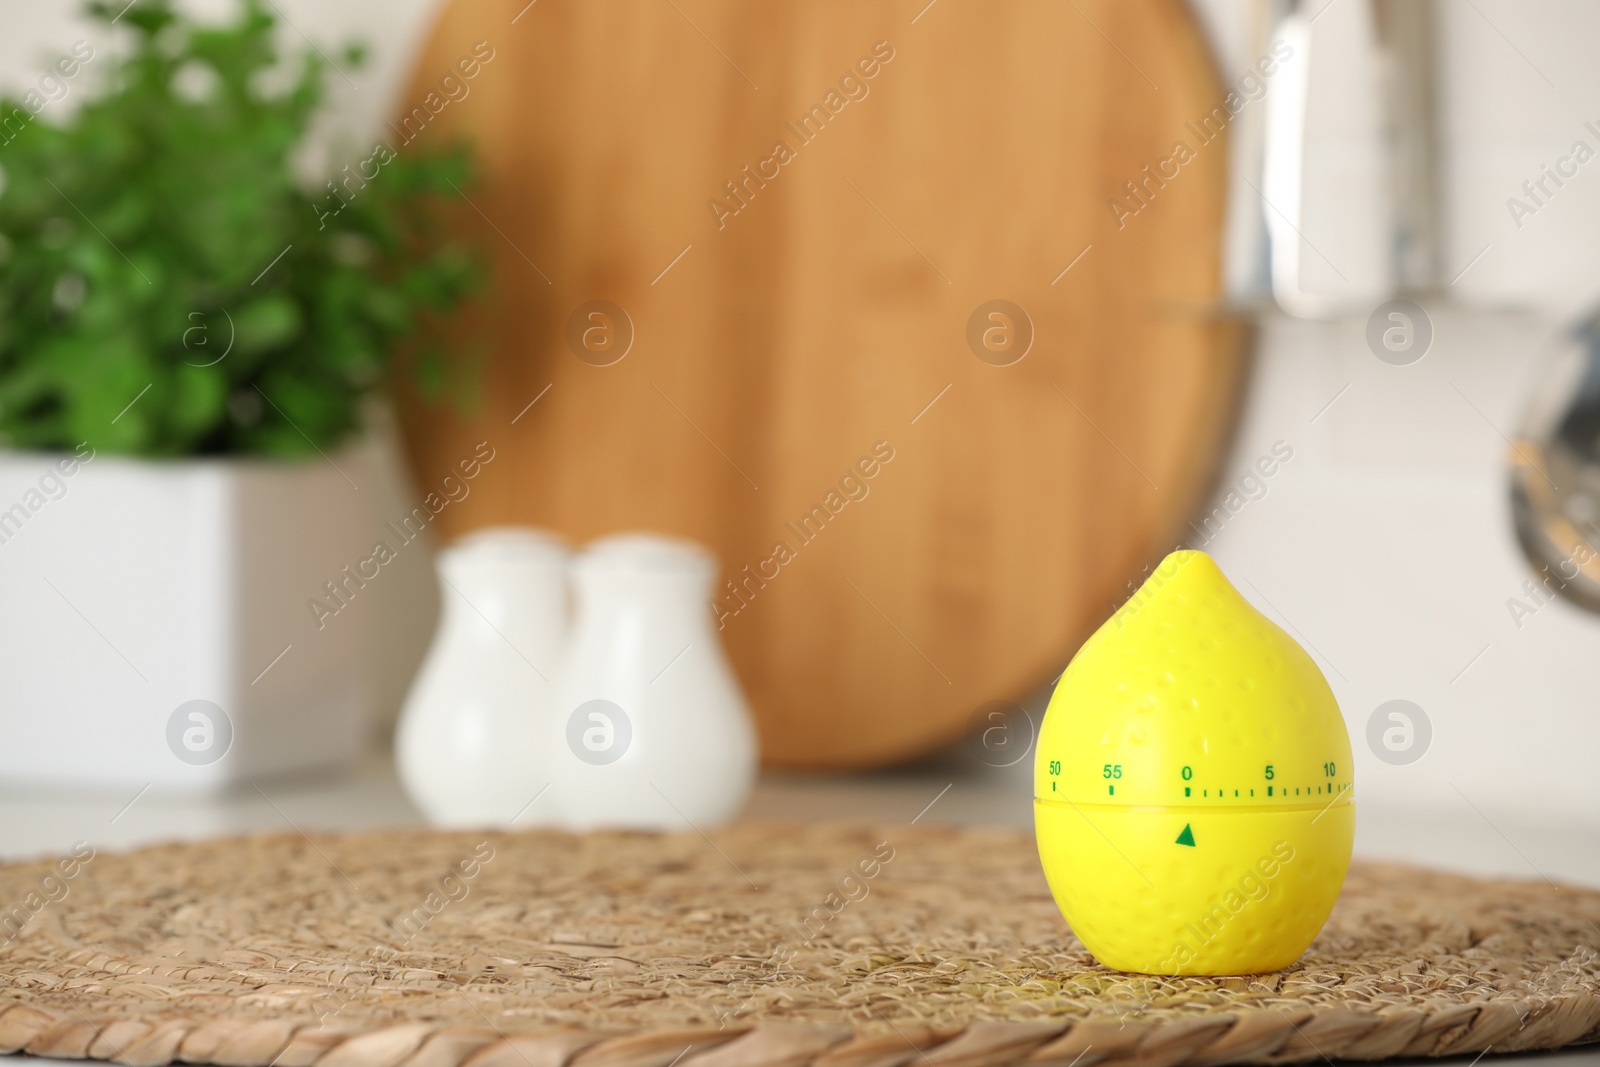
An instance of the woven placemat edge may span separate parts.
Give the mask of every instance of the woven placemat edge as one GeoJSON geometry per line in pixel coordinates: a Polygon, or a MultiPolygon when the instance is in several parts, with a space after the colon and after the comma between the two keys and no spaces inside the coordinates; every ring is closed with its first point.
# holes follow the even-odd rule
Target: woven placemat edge
{"type": "Polygon", "coordinates": [[[773,1023],[723,1029],[611,1032],[550,1027],[521,1033],[432,1022],[331,1026],[291,1020],[102,1019],[45,1009],[17,997],[0,998],[0,1052],[158,1067],[177,1062],[218,1064],[224,1067],[903,1067],[916,1059],[930,1067],[1214,1067],[1237,1063],[1288,1063],[1338,1059],[1365,1060],[1521,1051],[1600,1043],[1600,997],[1576,995],[1534,1006],[1498,1001],[1473,1006],[1450,1002],[1382,1010],[1237,1009],[1166,1020],[983,1021],[959,1029],[895,1028],[892,1033],[860,1032],[803,1024],[773,1023]]]}

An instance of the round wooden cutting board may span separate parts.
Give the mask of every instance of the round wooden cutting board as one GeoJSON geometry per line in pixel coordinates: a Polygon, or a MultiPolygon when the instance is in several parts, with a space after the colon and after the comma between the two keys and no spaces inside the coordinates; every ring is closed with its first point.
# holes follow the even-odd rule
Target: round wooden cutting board
{"type": "Polygon", "coordinates": [[[959,736],[977,707],[1024,694],[1061,667],[1151,558],[1171,547],[1209,477],[1232,414],[1241,366],[1234,327],[1207,312],[1217,304],[1226,153],[1224,96],[1187,8],[1169,0],[817,0],[803,4],[701,0],[454,0],[424,45],[393,136],[400,153],[472,136],[482,168],[461,218],[492,255],[495,292],[451,336],[489,347],[484,404],[470,419],[412,403],[405,418],[417,476],[426,488],[486,440],[497,457],[439,520],[447,535],[502,521],[548,526],[576,540],[641,527],[697,538],[719,553],[727,582],[709,605],[756,714],[768,765],[867,768],[910,758],[959,736]]]}

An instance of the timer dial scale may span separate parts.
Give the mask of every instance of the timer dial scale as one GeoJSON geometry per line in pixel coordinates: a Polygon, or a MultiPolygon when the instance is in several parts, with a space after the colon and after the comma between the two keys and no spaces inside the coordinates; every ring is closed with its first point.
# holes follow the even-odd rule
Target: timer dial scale
{"type": "Polygon", "coordinates": [[[1304,649],[1244,600],[1205,553],[1181,550],[1168,556],[1138,591],[1082,647],[1057,685],[1041,728],[1035,766],[1035,820],[1042,863],[1055,899],[1076,935],[1101,964],[1120,970],[1154,974],[1210,975],[1255,973],[1283,968],[1300,957],[1327,919],[1347,873],[1354,836],[1353,763],[1347,730],[1329,685],[1304,649]]]}

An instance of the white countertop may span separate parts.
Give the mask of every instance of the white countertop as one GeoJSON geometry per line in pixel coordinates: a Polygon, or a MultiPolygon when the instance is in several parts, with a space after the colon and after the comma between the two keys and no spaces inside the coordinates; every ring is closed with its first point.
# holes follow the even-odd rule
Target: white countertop
{"type": "MultiPolygon", "coordinates": [[[[0,792],[0,860],[62,853],[82,839],[101,849],[123,849],[153,842],[289,829],[334,831],[423,825],[423,819],[402,792],[387,757],[374,756],[345,775],[297,781],[266,781],[209,799],[177,798],[154,793],[54,798],[0,792]]],[[[1364,802],[1358,808],[1357,856],[1397,859],[1475,874],[1548,879],[1600,888],[1600,808],[1530,820],[1526,815],[1476,806],[1464,796],[1446,796],[1436,805],[1410,807],[1364,802]]],[[[914,769],[866,775],[809,775],[769,772],[762,776],[744,811],[743,819],[784,821],[830,819],[892,822],[909,821],[927,809],[922,822],[1032,826],[1028,761],[1006,770],[986,767],[955,753],[914,769]]]]}
{"type": "MultiPolygon", "coordinates": [[[[101,850],[128,848],[155,842],[290,829],[332,831],[425,825],[402,791],[386,757],[374,757],[344,775],[296,781],[267,781],[204,799],[142,794],[45,798],[0,792],[0,859],[18,859],[63,852],[82,839],[101,850]]],[[[1600,888],[1600,811],[1557,814],[1537,822],[1515,813],[1486,810],[1459,796],[1454,805],[1403,807],[1362,803],[1358,811],[1357,856],[1396,859],[1474,874],[1548,879],[1600,888]]],[[[794,821],[827,819],[896,822],[917,818],[930,823],[1032,826],[1030,787],[1025,767],[994,769],[953,757],[910,770],[866,775],[815,775],[769,772],[763,775],[740,818],[748,820],[794,821]]]]}

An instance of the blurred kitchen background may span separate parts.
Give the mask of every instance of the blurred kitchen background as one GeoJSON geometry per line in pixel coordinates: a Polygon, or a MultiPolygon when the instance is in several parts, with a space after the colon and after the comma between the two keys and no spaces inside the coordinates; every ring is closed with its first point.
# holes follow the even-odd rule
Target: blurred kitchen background
{"type": "MultiPolygon", "coordinates": [[[[1600,883],[1600,814],[1591,797],[1600,744],[1600,615],[1526,584],[1543,580],[1517,542],[1511,496],[1511,453],[1537,395],[1558,391],[1563,338],[1600,294],[1600,164],[1582,164],[1534,201],[1526,189],[1582,142],[1600,149],[1600,71],[1587,51],[1600,32],[1600,8],[1577,0],[1268,4],[1242,0],[1195,0],[1192,6],[1223,87],[1255,66],[1283,19],[1299,12],[1309,43],[1267,81],[1263,107],[1249,106],[1230,136],[1223,297],[1251,354],[1237,413],[1184,536],[1215,555],[1246,597],[1300,640],[1321,666],[1345,711],[1357,763],[1360,854],[1402,856],[1449,866],[1600,883]],[[1396,206],[1389,135],[1431,136],[1398,113],[1378,20],[1384,8],[1427,8],[1431,22],[1435,267],[1414,300],[1430,338],[1420,359],[1384,359],[1369,342],[1369,319],[1390,297],[1396,206]],[[1299,213],[1300,288],[1321,296],[1313,318],[1273,310],[1260,247],[1294,205],[1260,206],[1284,178],[1264,172],[1261,148],[1292,103],[1278,98],[1297,64],[1307,73],[1299,213]],[[1371,740],[1399,721],[1377,713],[1386,705],[1403,713],[1415,747],[1399,754],[1371,740]],[[1257,463],[1276,454],[1270,476],[1257,463]]],[[[0,852],[16,856],[61,848],[78,836],[107,844],[271,826],[363,826],[416,820],[391,771],[387,737],[436,624],[439,596],[430,556],[408,551],[350,607],[365,614],[364,669],[376,721],[372,754],[339,773],[264,780],[200,800],[110,791],[102,797],[0,784],[0,852]]],[[[987,751],[956,728],[904,760],[794,759],[807,768],[765,770],[745,813],[753,817],[832,816],[1029,823],[1029,760],[1015,750],[987,751]]],[[[367,67],[328,81],[332,111],[314,135],[318,144],[363,143],[386,136],[440,5],[436,0],[276,0],[286,43],[366,41],[367,67]]],[[[0,1],[0,90],[21,94],[70,42],[99,32],[65,5],[0,1]]],[[[421,494],[392,421],[359,447],[378,515],[405,514],[421,494]]],[[[1037,725],[1046,669],[1028,685],[987,695],[1023,706],[1037,725]]],[[[1147,551],[1105,585],[1123,594],[1167,544],[1147,551]]],[[[915,17],[932,21],[977,0],[938,0],[915,17]]],[[[563,0],[539,0],[517,18],[531,23],[563,0]]],[[[669,47],[704,49],[691,24],[669,47]]],[[[226,15],[230,3],[193,3],[193,11],[226,15]]],[[[872,189],[875,212],[895,218],[884,194],[872,189]]],[[[1025,747],[1030,720],[1008,720],[1025,747]]],[[[1061,266],[1082,246],[1064,241],[1061,266]]],[[[723,559],[728,578],[747,561],[723,559]]],[[[911,50],[915,23],[896,47],[911,50]]]]}

